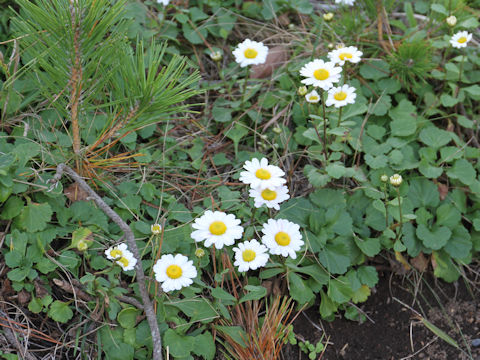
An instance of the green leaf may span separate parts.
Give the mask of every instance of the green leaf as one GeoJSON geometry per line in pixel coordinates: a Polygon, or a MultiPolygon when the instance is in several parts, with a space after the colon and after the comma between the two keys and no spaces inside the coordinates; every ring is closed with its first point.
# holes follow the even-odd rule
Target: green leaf
{"type": "Polygon", "coordinates": [[[324,291],[320,291],[321,299],[319,310],[320,315],[324,318],[328,318],[332,316],[337,310],[338,306],[338,304],[333,301],[324,291]]]}
{"type": "Polygon", "coordinates": [[[445,252],[449,254],[452,258],[461,259],[465,259],[470,253],[472,249],[472,244],[471,237],[467,229],[461,225],[460,225],[453,229],[452,235],[447,243],[444,248],[445,252]]]}
{"type": "Polygon", "coordinates": [[[42,230],[46,228],[47,224],[51,219],[53,212],[49,204],[47,203],[34,203],[32,202],[22,209],[22,211],[17,219],[18,221],[17,223],[20,228],[29,232],[34,232],[42,230]]]}
{"type": "Polygon", "coordinates": [[[355,235],[354,239],[355,243],[366,256],[372,257],[376,255],[380,252],[381,248],[379,239],[377,238],[361,238],[355,235]]]}
{"type": "Polygon", "coordinates": [[[216,329],[232,338],[235,342],[244,348],[248,347],[245,343],[244,339],[247,339],[248,337],[246,333],[241,326],[224,326],[216,325],[215,328],[216,329]]]}
{"type": "Polygon", "coordinates": [[[451,257],[442,251],[437,252],[433,250],[432,254],[433,258],[434,270],[434,275],[448,282],[454,282],[459,278],[460,274],[457,268],[453,263],[451,257]]]}
{"type": "Polygon", "coordinates": [[[165,306],[173,306],[179,309],[189,317],[191,322],[195,322],[199,321],[203,323],[208,323],[215,319],[219,317],[218,313],[216,311],[210,303],[206,299],[200,298],[190,299],[180,300],[173,302],[169,303],[165,303],[165,306]]]}
{"type": "Polygon", "coordinates": [[[138,310],[138,309],[131,307],[127,307],[119,312],[117,316],[117,320],[118,322],[123,328],[128,329],[134,328],[136,324],[136,320],[138,315],[140,314],[138,310]]]}
{"type": "Polygon", "coordinates": [[[215,298],[221,300],[229,301],[235,303],[237,299],[232,295],[223,289],[219,287],[215,287],[211,292],[211,295],[215,298]]]}
{"type": "Polygon", "coordinates": [[[362,285],[359,289],[354,292],[352,296],[352,300],[355,304],[361,302],[359,303],[364,302],[367,300],[371,293],[371,291],[369,287],[365,285],[362,285]]]}
{"type": "Polygon", "coordinates": [[[436,149],[444,146],[450,142],[452,138],[450,132],[440,129],[434,126],[429,127],[425,128],[420,132],[419,136],[420,140],[428,146],[432,147],[436,149]]]}
{"type": "Polygon", "coordinates": [[[41,301],[39,298],[33,297],[31,301],[29,302],[28,309],[32,312],[37,314],[41,312],[43,308],[43,306],[41,301]]]}
{"type": "Polygon", "coordinates": [[[427,228],[424,224],[419,224],[416,231],[418,238],[422,240],[424,245],[429,248],[435,250],[441,249],[447,242],[452,234],[451,230],[447,227],[443,226],[436,226],[432,229],[427,228]]]}
{"type": "Polygon", "coordinates": [[[458,349],[459,349],[459,346],[456,341],[439,328],[434,325],[424,318],[422,316],[420,319],[424,325],[436,335],[451,345],[458,349]]]}
{"type": "Polygon", "coordinates": [[[190,336],[184,336],[177,334],[173,329],[168,329],[164,335],[164,347],[169,347],[169,351],[172,356],[180,358],[184,358],[190,355],[194,348],[195,342],[194,337],[190,336]]]}
{"type": "Polygon", "coordinates": [[[447,175],[451,178],[460,180],[463,184],[470,185],[476,180],[476,172],[471,163],[464,159],[459,159],[455,161],[454,166],[447,171],[447,175]]]}
{"type": "Polygon", "coordinates": [[[312,291],[306,284],[304,280],[298,275],[294,271],[290,271],[287,276],[289,284],[290,296],[300,304],[302,305],[309,302],[315,297],[312,291]]]}
{"type": "Polygon", "coordinates": [[[2,210],[0,213],[0,218],[3,220],[10,220],[14,218],[19,215],[24,207],[24,201],[20,198],[16,196],[10,196],[3,206],[2,210]]]}
{"type": "Polygon", "coordinates": [[[346,170],[343,164],[339,163],[334,163],[327,165],[325,169],[329,176],[334,177],[332,178],[338,179],[345,175],[345,172],[346,170]]]}
{"type": "Polygon", "coordinates": [[[357,269],[357,276],[361,284],[367,285],[367,286],[371,287],[375,286],[378,282],[379,278],[378,279],[378,274],[376,270],[373,266],[362,266],[357,269]]]}
{"type": "Polygon", "coordinates": [[[461,213],[457,208],[450,204],[442,204],[437,208],[436,215],[436,222],[451,229],[455,228],[459,224],[461,220],[461,213]]]}
{"type": "Polygon", "coordinates": [[[378,61],[373,61],[367,62],[360,66],[359,71],[362,77],[366,79],[375,80],[375,81],[389,76],[389,65],[385,61],[382,60],[378,61]]]}
{"type": "Polygon", "coordinates": [[[215,121],[223,123],[230,122],[232,119],[232,109],[231,109],[224,107],[218,106],[214,106],[212,110],[212,115],[215,121]]]}
{"type": "Polygon", "coordinates": [[[443,168],[439,167],[432,166],[426,159],[422,159],[420,163],[418,168],[421,174],[425,176],[426,178],[435,179],[439,177],[443,172],[443,168]]]}
{"type": "Polygon", "coordinates": [[[214,358],[216,350],[215,343],[213,337],[209,331],[207,331],[199,335],[195,336],[195,341],[193,351],[196,355],[202,356],[205,360],[211,360],[214,358]]]}
{"type": "Polygon", "coordinates": [[[73,317],[73,312],[70,308],[68,304],[68,303],[57,300],[50,305],[49,311],[48,309],[48,314],[53,320],[58,322],[65,323],[73,317]]]}
{"type": "Polygon", "coordinates": [[[328,296],[334,301],[341,304],[349,301],[352,297],[354,293],[348,280],[345,276],[341,276],[336,279],[334,279],[329,283],[328,290],[328,296]]]}
{"type": "Polygon", "coordinates": [[[326,267],[328,271],[334,274],[344,274],[348,269],[351,264],[350,259],[350,251],[349,246],[342,242],[339,242],[335,244],[327,244],[323,250],[318,253],[318,258],[321,264],[326,267]]]}
{"type": "Polygon", "coordinates": [[[388,114],[393,121],[390,124],[393,136],[406,136],[413,135],[416,131],[417,124],[416,123],[416,108],[409,100],[403,99],[396,107],[390,110],[388,114]]]}
{"type": "Polygon", "coordinates": [[[443,94],[440,96],[441,104],[445,107],[452,107],[457,104],[461,100],[457,97],[454,97],[448,94],[443,94]]]}
{"type": "Polygon", "coordinates": [[[286,219],[299,225],[302,227],[307,226],[309,216],[315,208],[310,201],[302,197],[296,197],[298,198],[291,199],[282,204],[281,210],[277,214],[275,218],[278,219],[286,219]]]}
{"type": "Polygon", "coordinates": [[[258,300],[266,296],[267,292],[266,288],[262,286],[247,285],[243,287],[245,288],[244,289],[248,291],[248,293],[240,299],[239,303],[242,303],[246,301],[254,300],[258,300]]]}
{"type": "Polygon", "coordinates": [[[434,11],[443,15],[448,16],[448,12],[447,11],[443,5],[436,3],[432,3],[430,7],[432,11],[434,11]]]}
{"type": "Polygon", "coordinates": [[[391,101],[391,97],[388,95],[382,95],[373,106],[372,114],[379,116],[382,116],[386,114],[391,107],[392,106],[391,101]]]}
{"type": "Polygon", "coordinates": [[[438,187],[432,182],[426,179],[415,179],[410,181],[409,187],[408,198],[411,202],[414,208],[425,207],[436,207],[440,200],[439,196],[438,187]]]}

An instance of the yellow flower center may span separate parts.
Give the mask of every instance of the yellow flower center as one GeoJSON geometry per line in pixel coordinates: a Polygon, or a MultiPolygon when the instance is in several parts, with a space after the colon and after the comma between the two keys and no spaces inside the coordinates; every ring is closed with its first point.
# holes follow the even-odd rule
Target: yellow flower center
{"type": "Polygon", "coordinates": [[[244,54],[245,58],[249,59],[253,59],[257,57],[258,53],[255,49],[249,48],[247,48],[244,52],[244,54]]]}
{"type": "Polygon", "coordinates": [[[346,59],[352,59],[352,54],[350,53],[341,53],[339,56],[340,60],[344,61],[346,59]]]}
{"type": "Polygon", "coordinates": [[[256,253],[252,250],[248,249],[244,251],[243,250],[242,257],[245,262],[249,262],[253,261],[256,257],[256,253]]]}
{"type": "Polygon", "coordinates": [[[261,197],[265,200],[270,201],[276,199],[277,195],[278,194],[274,191],[269,189],[266,189],[261,192],[261,197]]]}
{"type": "Polygon", "coordinates": [[[227,229],[226,225],[221,221],[213,221],[209,227],[211,234],[216,235],[221,235],[225,233],[227,229]]]}
{"type": "Polygon", "coordinates": [[[286,232],[280,231],[275,236],[275,240],[278,245],[283,246],[287,246],[290,244],[291,240],[290,236],[286,232]]]}
{"type": "Polygon", "coordinates": [[[172,279],[177,279],[181,277],[183,272],[180,266],[176,265],[171,265],[167,267],[166,272],[167,276],[172,279]]]}
{"type": "Polygon", "coordinates": [[[116,261],[120,262],[123,266],[123,267],[127,267],[129,264],[129,260],[127,258],[123,257],[122,257],[116,261]]]}
{"type": "Polygon", "coordinates": [[[467,42],[467,38],[464,36],[460,37],[457,41],[459,42],[457,43],[463,43],[467,42]]]}
{"type": "Polygon", "coordinates": [[[158,224],[154,224],[156,225],[152,225],[151,230],[153,234],[159,234],[161,231],[161,226],[158,224]]]}
{"type": "Polygon", "coordinates": [[[313,74],[315,78],[315,79],[320,80],[324,80],[328,79],[329,75],[329,74],[328,70],[324,69],[316,69],[313,74]]]}
{"type": "Polygon", "coordinates": [[[269,171],[265,169],[261,168],[257,170],[255,174],[257,178],[261,179],[262,180],[266,180],[270,179],[271,175],[269,171]]]}
{"type": "Polygon", "coordinates": [[[310,96],[309,99],[311,101],[316,101],[320,99],[316,96],[314,95],[312,96],[310,96]]]}
{"type": "Polygon", "coordinates": [[[122,251],[121,251],[117,249],[113,249],[110,253],[110,257],[111,255],[114,259],[122,257],[122,251]]]}
{"type": "Polygon", "coordinates": [[[346,99],[347,95],[345,92],[341,91],[334,94],[334,99],[338,101],[342,101],[346,99]]]}

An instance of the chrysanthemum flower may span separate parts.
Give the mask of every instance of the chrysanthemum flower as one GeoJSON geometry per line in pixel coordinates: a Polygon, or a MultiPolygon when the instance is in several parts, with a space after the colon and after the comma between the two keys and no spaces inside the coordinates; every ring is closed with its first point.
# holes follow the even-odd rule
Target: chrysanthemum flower
{"type": "Polygon", "coordinates": [[[262,243],[268,247],[271,254],[280,255],[286,257],[290,256],[292,259],[296,259],[296,251],[299,251],[304,242],[301,235],[299,225],[296,224],[284,219],[275,220],[270,218],[267,223],[263,225],[262,232],[263,232],[262,243]]]}
{"type": "Polygon", "coordinates": [[[183,287],[187,287],[193,283],[193,279],[197,276],[197,270],[193,265],[193,261],[188,259],[186,256],[179,254],[174,255],[170,254],[165,254],[158,260],[153,267],[153,272],[154,270],[156,280],[161,283],[162,288],[164,292],[179,290],[183,287]]]}
{"type": "Polygon", "coordinates": [[[161,233],[162,227],[160,224],[156,223],[151,225],[151,230],[152,234],[157,235],[161,233]]]}
{"type": "Polygon", "coordinates": [[[204,245],[208,247],[214,244],[217,249],[221,249],[224,245],[226,246],[233,245],[236,239],[242,238],[243,228],[240,224],[240,220],[236,219],[234,215],[218,211],[213,212],[208,209],[201,218],[197,218],[192,226],[196,230],[192,232],[191,236],[196,242],[205,241],[204,245]]]}
{"type": "Polygon", "coordinates": [[[124,271],[126,271],[133,270],[137,262],[137,260],[132,253],[128,250],[124,250],[122,256],[114,262],[117,264],[121,266],[124,271]]]}
{"type": "Polygon", "coordinates": [[[345,106],[348,104],[352,104],[355,103],[356,94],[355,91],[356,89],[346,84],[345,84],[340,87],[331,88],[328,92],[328,96],[326,102],[326,106],[330,106],[333,105],[337,108],[345,106]]]}
{"type": "Polygon", "coordinates": [[[359,51],[356,47],[352,46],[347,47],[342,47],[335,49],[328,53],[330,60],[335,63],[340,65],[344,65],[346,61],[353,63],[359,63],[364,52],[359,51]]]}
{"type": "Polygon", "coordinates": [[[235,254],[235,260],[234,265],[238,267],[239,272],[245,272],[249,270],[255,270],[261,267],[265,266],[269,258],[268,250],[265,246],[261,244],[256,240],[250,240],[252,241],[247,241],[238,244],[238,247],[234,247],[233,250],[235,254]]]}
{"type": "Polygon", "coordinates": [[[276,210],[280,210],[279,204],[284,201],[290,198],[287,186],[278,186],[280,187],[268,188],[264,189],[258,188],[254,188],[249,190],[249,195],[254,198],[254,207],[258,208],[265,205],[269,208],[273,208],[276,210]]]}
{"type": "Polygon", "coordinates": [[[340,74],[342,70],[340,67],[336,67],[333,62],[325,62],[320,59],[316,59],[301,67],[300,74],[305,77],[301,82],[307,85],[312,85],[315,87],[319,87],[324,90],[328,90],[335,83],[340,80],[340,74]]]}
{"type": "Polygon", "coordinates": [[[285,174],[278,166],[270,165],[269,166],[267,158],[263,158],[259,161],[258,159],[254,158],[250,161],[246,161],[243,167],[246,171],[241,171],[239,180],[246,184],[250,184],[252,188],[259,188],[263,189],[276,187],[285,184],[286,180],[282,178],[285,174]]]}
{"type": "Polygon", "coordinates": [[[355,0],[335,0],[335,3],[340,4],[347,5],[351,6],[354,5],[355,0]]]}
{"type": "Polygon", "coordinates": [[[235,55],[235,60],[241,67],[245,67],[249,65],[256,65],[265,63],[268,52],[268,47],[261,42],[253,41],[247,38],[244,42],[240,43],[237,47],[233,52],[234,57],[235,55]]]}
{"type": "Polygon", "coordinates": [[[468,43],[472,38],[472,34],[467,32],[468,31],[460,31],[453,35],[450,41],[451,45],[456,48],[462,48],[466,47],[468,43]]]}
{"type": "Polygon", "coordinates": [[[306,101],[310,103],[318,103],[320,99],[320,97],[318,93],[314,90],[309,93],[305,95],[306,101]]]}
{"type": "Polygon", "coordinates": [[[105,254],[108,260],[115,260],[121,258],[126,250],[127,252],[127,245],[124,243],[123,243],[115,246],[113,246],[111,247],[106,250],[105,249],[105,254]]]}

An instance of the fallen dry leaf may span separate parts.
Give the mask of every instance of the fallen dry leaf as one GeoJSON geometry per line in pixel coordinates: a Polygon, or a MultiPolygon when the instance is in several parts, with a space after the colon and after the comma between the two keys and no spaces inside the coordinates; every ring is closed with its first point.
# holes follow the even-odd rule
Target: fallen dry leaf
{"type": "Polygon", "coordinates": [[[427,269],[429,260],[426,258],[422,252],[420,252],[416,257],[411,259],[410,262],[419,272],[423,272],[427,269]]]}
{"type": "Polygon", "coordinates": [[[439,193],[440,200],[444,200],[448,194],[448,185],[440,183],[437,184],[439,193]]]}
{"type": "Polygon", "coordinates": [[[258,79],[270,77],[275,69],[283,65],[288,59],[288,50],[286,46],[275,46],[269,50],[266,61],[264,64],[252,66],[251,71],[250,77],[258,79]]]}
{"type": "Polygon", "coordinates": [[[88,194],[75,183],[71,185],[64,189],[64,193],[67,198],[71,201],[73,202],[82,200],[86,200],[88,198],[88,194]]]}

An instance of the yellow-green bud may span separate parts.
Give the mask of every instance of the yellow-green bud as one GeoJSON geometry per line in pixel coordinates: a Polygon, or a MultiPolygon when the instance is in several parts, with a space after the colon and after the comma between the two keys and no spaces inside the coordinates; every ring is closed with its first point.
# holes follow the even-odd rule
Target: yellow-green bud
{"type": "Polygon", "coordinates": [[[222,56],[221,52],[217,51],[214,51],[210,53],[210,57],[212,60],[217,62],[221,60],[222,58],[222,56]]]}
{"type": "Polygon", "coordinates": [[[334,48],[334,44],[332,43],[330,43],[326,46],[330,49],[333,49],[334,48]]]}
{"type": "Polygon", "coordinates": [[[273,131],[273,132],[277,134],[281,134],[282,133],[282,129],[278,126],[276,126],[272,129],[273,131]]]}
{"type": "Polygon", "coordinates": [[[300,86],[297,91],[298,95],[303,96],[307,94],[308,90],[306,86],[300,86]]]}
{"type": "Polygon", "coordinates": [[[401,185],[403,181],[402,176],[398,174],[395,174],[390,177],[390,184],[397,187],[401,185]]]}
{"type": "Polygon", "coordinates": [[[156,223],[152,225],[151,226],[151,230],[152,234],[157,235],[161,233],[162,227],[160,224],[156,223]]]}
{"type": "Polygon", "coordinates": [[[83,251],[87,250],[89,245],[88,245],[87,241],[83,240],[79,240],[77,244],[77,248],[79,251],[83,251]]]}
{"type": "Polygon", "coordinates": [[[329,21],[333,19],[334,15],[334,14],[330,12],[328,13],[323,14],[323,18],[325,21],[329,21]]]}
{"type": "Polygon", "coordinates": [[[387,182],[389,179],[387,175],[385,174],[383,174],[380,178],[381,181],[383,182],[387,182]]]}
{"type": "Polygon", "coordinates": [[[449,26],[453,27],[455,26],[457,22],[457,18],[453,15],[451,16],[450,16],[446,18],[446,22],[449,26]]]}
{"type": "Polygon", "coordinates": [[[201,257],[205,256],[205,250],[201,248],[197,248],[195,251],[195,256],[199,258],[203,258],[201,257]]]}

